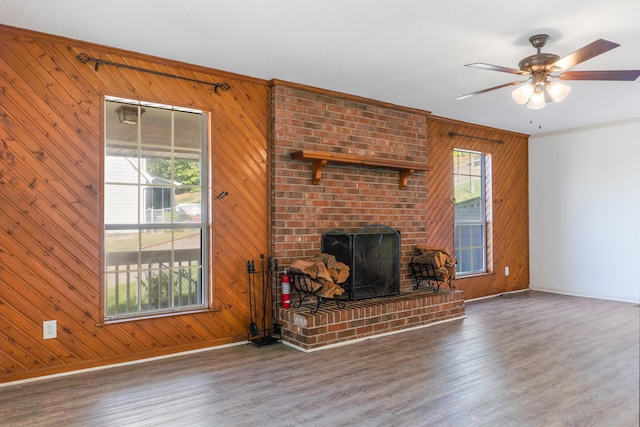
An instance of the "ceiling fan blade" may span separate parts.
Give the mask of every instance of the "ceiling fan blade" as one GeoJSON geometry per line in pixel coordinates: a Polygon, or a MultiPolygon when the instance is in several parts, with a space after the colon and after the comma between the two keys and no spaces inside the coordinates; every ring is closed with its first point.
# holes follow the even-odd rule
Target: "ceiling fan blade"
{"type": "Polygon", "coordinates": [[[602,39],[599,39],[595,41],[556,61],[552,66],[565,70],[601,54],[620,46],[619,44],[602,39]]]}
{"type": "Polygon", "coordinates": [[[465,66],[481,69],[493,71],[497,71],[509,73],[514,74],[525,75],[529,75],[529,72],[507,67],[498,66],[484,63],[474,63],[470,64],[466,64],[465,66]]]}
{"type": "Polygon", "coordinates": [[[608,70],[604,71],[577,71],[561,73],[558,77],[562,80],[593,80],[616,81],[635,81],[640,75],[640,70],[608,70]]]}
{"type": "Polygon", "coordinates": [[[515,85],[526,82],[526,80],[524,81],[516,81],[489,88],[478,91],[464,95],[454,98],[454,100],[459,100],[469,98],[469,97],[484,93],[505,87],[515,85]]]}

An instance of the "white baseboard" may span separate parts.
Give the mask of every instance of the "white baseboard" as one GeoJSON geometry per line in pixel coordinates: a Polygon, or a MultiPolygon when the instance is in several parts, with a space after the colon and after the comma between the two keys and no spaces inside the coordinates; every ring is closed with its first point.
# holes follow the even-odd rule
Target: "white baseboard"
{"type": "Polygon", "coordinates": [[[249,341],[243,341],[241,342],[226,344],[218,346],[208,347],[192,350],[164,355],[118,363],[110,364],[88,368],[75,370],[48,375],[41,376],[10,382],[0,383],[0,388],[15,385],[66,376],[118,367],[132,365],[181,356],[231,347],[239,345],[245,345],[249,343],[249,341]]]}
{"type": "Polygon", "coordinates": [[[581,297],[614,301],[630,303],[638,304],[640,303],[640,299],[614,297],[610,295],[600,294],[595,294],[587,292],[581,292],[561,290],[553,288],[547,288],[540,286],[534,285],[530,286],[530,290],[557,294],[571,296],[581,297]]]}
{"type": "Polygon", "coordinates": [[[486,299],[499,297],[503,295],[505,295],[517,293],[526,292],[530,290],[531,289],[527,288],[525,289],[512,291],[504,292],[497,294],[480,297],[468,299],[465,299],[465,303],[470,302],[482,300],[486,299]]]}

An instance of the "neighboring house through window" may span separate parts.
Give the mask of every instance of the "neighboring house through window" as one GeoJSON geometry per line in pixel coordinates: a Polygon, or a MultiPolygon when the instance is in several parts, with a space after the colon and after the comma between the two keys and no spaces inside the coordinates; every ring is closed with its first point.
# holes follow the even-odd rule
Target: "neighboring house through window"
{"type": "Polygon", "coordinates": [[[208,300],[206,281],[207,237],[208,212],[206,191],[207,175],[206,153],[208,116],[201,111],[108,97],[105,101],[104,216],[104,307],[106,320],[206,308],[208,300]]]}
{"type": "Polygon", "coordinates": [[[454,165],[453,170],[455,217],[454,228],[454,249],[457,260],[457,275],[464,275],[484,273],[488,271],[488,228],[490,213],[486,202],[490,186],[490,180],[487,173],[490,162],[490,157],[484,153],[454,149],[453,154],[454,165]]]}

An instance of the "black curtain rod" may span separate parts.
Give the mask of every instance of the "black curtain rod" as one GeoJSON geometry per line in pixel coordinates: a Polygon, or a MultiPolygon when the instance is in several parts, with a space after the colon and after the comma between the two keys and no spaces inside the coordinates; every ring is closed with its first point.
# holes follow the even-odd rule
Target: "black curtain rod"
{"type": "Polygon", "coordinates": [[[91,62],[95,62],[95,71],[97,72],[100,64],[111,65],[116,67],[129,69],[153,74],[168,77],[199,83],[213,86],[216,93],[219,88],[225,91],[230,90],[230,86],[227,82],[217,83],[213,83],[195,79],[185,77],[162,72],[157,71],[115,62],[103,60],[96,58],[90,57],[85,53],[81,53],[77,55],[77,59],[83,63],[91,62]]]}
{"type": "Polygon", "coordinates": [[[451,137],[455,137],[457,136],[466,138],[482,140],[486,141],[493,142],[500,144],[503,144],[504,142],[503,140],[486,138],[470,135],[461,134],[451,131],[447,134],[451,137]]]}

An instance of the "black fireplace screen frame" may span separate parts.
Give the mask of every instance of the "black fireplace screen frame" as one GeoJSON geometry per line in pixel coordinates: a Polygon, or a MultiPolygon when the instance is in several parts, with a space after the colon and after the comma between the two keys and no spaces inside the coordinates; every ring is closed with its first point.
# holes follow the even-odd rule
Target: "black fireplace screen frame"
{"type": "Polygon", "coordinates": [[[322,234],[321,251],[335,256],[337,260],[349,266],[350,270],[349,279],[343,285],[346,291],[343,298],[351,300],[358,300],[370,298],[391,296],[400,294],[400,271],[401,239],[400,232],[382,224],[375,224],[364,227],[355,233],[347,233],[341,230],[334,230],[322,234]]]}

